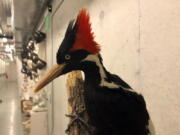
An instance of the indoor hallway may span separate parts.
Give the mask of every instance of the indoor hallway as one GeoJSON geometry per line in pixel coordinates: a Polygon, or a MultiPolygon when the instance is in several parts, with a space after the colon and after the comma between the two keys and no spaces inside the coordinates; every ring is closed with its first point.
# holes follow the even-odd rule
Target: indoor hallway
{"type": "Polygon", "coordinates": [[[112,135],[122,134],[139,135],[149,134],[147,127],[156,131],[150,135],[180,135],[180,39],[180,0],[0,0],[0,135],[89,135],[95,133],[97,135],[107,134],[112,135]],[[78,69],[82,72],[70,72],[78,69]],[[152,128],[149,121],[152,120],[152,128]],[[89,129],[85,128],[89,125],[89,129]]]}
{"type": "Polygon", "coordinates": [[[21,120],[20,104],[19,99],[17,84],[16,82],[11,82],[5,81],[7,79],[4,79],[4,81],[3,82],[1,78],[0,83],[0,98],[2,101],[2,103],[0,103],[0,135],[22,135],[21,120]]]}

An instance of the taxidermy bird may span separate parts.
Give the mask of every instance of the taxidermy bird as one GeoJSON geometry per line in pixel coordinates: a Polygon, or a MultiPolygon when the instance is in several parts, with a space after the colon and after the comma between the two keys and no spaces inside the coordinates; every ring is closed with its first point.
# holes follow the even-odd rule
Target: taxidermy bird
{"type": "Polygon", "coordinates": [[[102,58],[100,54],[100,47],[98,43],[94,40],[94,35],[92,31],[91,32],[91,27],[89,15],[85,9],[82,9],[75,20],[70,21],[63,40],[57,53],[57,63],[47,74],[39,83],[34,90],[36,92],[46,85],[54,79],[62,75],[75,70],[79,70],[83,71],[85,76],[84,83],[84,96],[85,104],[89,118],[89,124],[95,127],[93,135],[151,135],[150,126],[150,118],[146,106],[145,101],[142,95],[137,93],[124,81],[118,76],[107,71],[103,64],[102,58]]]}

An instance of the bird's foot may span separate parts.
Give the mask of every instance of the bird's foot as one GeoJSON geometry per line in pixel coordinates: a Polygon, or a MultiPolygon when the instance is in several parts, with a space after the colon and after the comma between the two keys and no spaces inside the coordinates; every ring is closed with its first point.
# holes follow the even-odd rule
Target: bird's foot
{"type": "Polygon", "coordinates": [[[72,115],[74,114],[66,114],[66,117],[68,117],[72,119],[72,120],[68,125],[67,129],[64,131],[67,133],[69,133],[71,129],[72,126],[76,123],[76,124],[84,126],[87,131],[91,134],[91,128],[89,124],[82,118],[82,113],[83,115],[84,111],[81,112],[77,114],[72,115]]]}

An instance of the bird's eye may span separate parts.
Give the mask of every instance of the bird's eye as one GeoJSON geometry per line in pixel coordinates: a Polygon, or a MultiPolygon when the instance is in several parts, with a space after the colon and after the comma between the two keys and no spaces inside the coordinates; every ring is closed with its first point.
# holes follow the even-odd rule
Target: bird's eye
{"type": "Polygon", "coordinates": [[[65,59],[68,60],[72,57],[71,56],[67,54],[66,56],[65,54],[65,59]]]}

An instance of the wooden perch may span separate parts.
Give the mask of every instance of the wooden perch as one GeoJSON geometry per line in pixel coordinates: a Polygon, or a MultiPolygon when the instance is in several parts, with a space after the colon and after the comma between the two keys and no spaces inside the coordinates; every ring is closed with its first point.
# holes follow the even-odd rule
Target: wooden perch
{"type": "Polygon", "coordinates": [[[82,75],[81,71],[74,71],[70,73],[69,73],[67,77],[67,82],[66,87],[67,85],[68,103],[68,113],[70,113],[66,116],[71,118],[70,119],[69,125],[66,131],[68,132],[65,132],[69,135],[91,135],[91,131],[88,130],[86,123],[88,123],[88,116],[85,108],[84,99],[83,94],[84,96],[84,88],[82,75]],[[78,115],[79,115],[80,120],[76,119],[78,115]],[[85,122],[84,125],[83,122],[85,122]]]}

